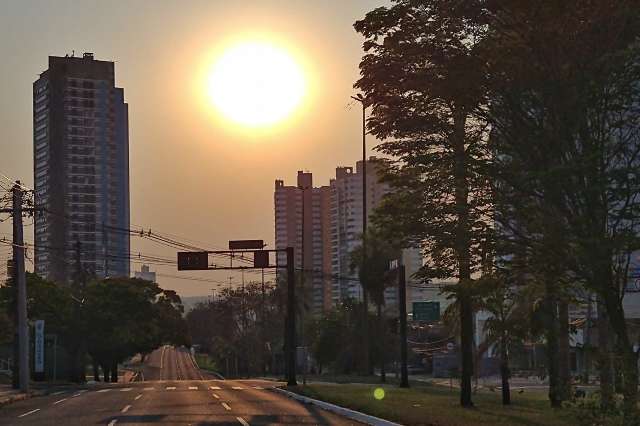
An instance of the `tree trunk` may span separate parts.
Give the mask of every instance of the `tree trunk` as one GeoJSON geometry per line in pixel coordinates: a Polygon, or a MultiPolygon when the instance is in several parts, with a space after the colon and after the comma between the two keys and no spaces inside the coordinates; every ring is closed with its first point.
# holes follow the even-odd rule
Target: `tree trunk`
{"type": "Polygon", "coordinates": [[[99,368],[98,363],[96,360],[92,360],[92,365],[93,371],[94,381],[99,382],[100,380],[99,368]]]}
{"type": "Polygon", "coordinates": [[[113,383],[117,383],[118,381],[118,363],[115,359],[111,364],[111,382],[113,383]]]}
{"type": "Polygon", "coordinates": [[[569,326],[568,302],[563,300],[558,303],[558,397],[562,403],[562,401],[566,401],[571,399],[571,385],[570,362],[569,326]]]}
{"type": "Polygon", "coordinates": [[[362,332],[363,346],[362,344],[363,352],[362,357],[363,361],[362,370],[365,375],[372,375],[372,370],[370,360],[370,352],[369,329],[368,302],[368,293],[363,285],[362,291],[363,295],[363,307],[362,332]]]}
{"type": "Polygon", "coordinates": [[[598,341],[598,352],[599,374],[600,383],[601,407],[602,411],[607,412],[613,408],[613,385],[612,380],[613,376],[613,372],[610,335],[610,325],[608,316],[604,302],[601,297],[598,297],[597,313],[598,341]]]}
{"type": "Polygon", "coordinates": [[[385,323],[384,318],[382,312],[382,305],[378,303],[377,310],[377,314],[380,333],[379,340],[381,341],[380,360],[380,377],[381,383],[386,383],[386,374],[385,363],[386,359],[385,354],[385,340],[386,336],[385,323]]]}
{"type": "Polygon", "coordinates": [[[107,365],[103,363],[101,363],[102,372],[103,374],[105,384],[106,383],[110,382],[110,371],[107,365]]]}
{"type": "Polygon", "coordinates": [[[509,378],[510,374],[509,367],[508,348],[506,335],[501,338],[501,367],[502,395],[502,401],[503,405],[510,405],[511,401],[510,394],[510,389],[509,378]]]}
{"type": "Polygon", "coordinates": [[[546,283],[545,308],[547,316],[546,335],[547,345],[546,349],[548,374],[549,378],[549,390],[548,394],[550,403],[552,407],[557,408],[561,406],[561,399],[559,393],[559,381],[558,338],[558,326],[557,303],[553,289],[554,283],[547,278],[546,283]]]}
{"type": "Polygon", "coordinates": [[[460,402],[463,407],[473,407],[471,382],[473,374],[473,311],[470,293],[463,287],[469,285],[471,278],[471,268],[469,212],[469,205],[468,201],[469,187],[465,145],[466,125],[467,114],[462,106],[456,106],[453,111],[454,131],[451,137],[452,146],[454,153],[454,177],[455,207],[457,224],[454,247],[458,265],[458,285],[462,287],[459,294],[460,314],[460,332],[462,365],[460,391],[460,402]]]}

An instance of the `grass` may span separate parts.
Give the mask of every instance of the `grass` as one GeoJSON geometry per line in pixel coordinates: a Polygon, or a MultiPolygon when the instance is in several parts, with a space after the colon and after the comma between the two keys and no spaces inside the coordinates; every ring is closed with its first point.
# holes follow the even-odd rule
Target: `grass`
{"type": "Polygon", "coordinates": [[[200,353],[196,353],[195,356],[196,361],[199,367],[199,368],[211,371],[216,371],[216,365],[214,361],[210,358],[208,354],[200,353]]]}
{"type": "Polygon", "coordinates": [[[366,384],[314,384],[287,389],[301,394],[405,425],[453,426],[476,425],[523,425],[530,426],[545,425],[570,426],[579,424],[574,414],[568,410],[552,410],[544,393],[512,393],[512,405],[506,407],[501,404],[500,393],[480,392],[474,395],[475,408],[465,410],[459,406],[459,395],[457,391],[434,385],[422,385],[406,389],[402,389],[388,385],[383,387],[385,394],[381,400],[374,399],[374,391],[378,386],[366,384]]]}

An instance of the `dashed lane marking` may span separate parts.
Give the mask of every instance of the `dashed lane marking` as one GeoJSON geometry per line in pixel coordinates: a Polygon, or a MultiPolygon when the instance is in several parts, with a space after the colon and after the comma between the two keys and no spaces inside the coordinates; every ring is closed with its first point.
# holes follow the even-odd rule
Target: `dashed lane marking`
{"type": "Polygon", "coordinates": [[[168,386],[167,385],[166,390],[176,390],[176,387],[174,386],[168,386]]]}
{"type": "Polygon", "coordinates": [[[121,413],[126,413],[131,407],[131,405],[126,405],[121,411],[121,413]]]}
{"type": "Polygon", "coordinates": [[[83,394],[80,392],[77,393],[71,396],[71,398],[74,398],[79,396],[83,394]]]}
{"type": "Polygon", "coordinates": [[[21,418],[37,412],[41,410],[38,408],[25,413],[18,416],[18,418],[21,418]]]}
{"type": "Polygon", "coordinates": [[[261,390],[265,389],[264,388],[259,386],[254,386],[254,389],[261,390]]]}
{"type": "Polygon", "coordinates": [[[109,425],[107,426],[114,426],[117,422],[119,420],[115,419],[113,420],[107,424],[109,425]]]}
{"type": "Polygon", "coordinates": [[[54,402],[53,405],[56,405],[63,402],[67,400],[69,398],[64,398],[60,400],[54,402]]]}
{"type": "Polygon", "coordinates": [[[210,386],[209,389],[212,390],[220,390],[221,388],[217,386],[210,386]]]}
{"type": "Polygon", "coordinates": [[[217,394],[213,393],[212,396],[217,399],[219,399],[219,396],[217,394]]]}
{"type": "Polygon", "coordinates": [[[246,421],[241,417],[236,417],[236,418],[239,422],[240,423],[244,426],[249,426],[249,423],[246,421]]]}
{"type": "Polygon", "coordinates": [[[227,403],[223,402],[221,405],[227,410],[230,411],[231,409],[231,408],[227,403]]]}
{"type": "Polygon", "coordinates": [[[142,390],[147,391],[152,391],[156,389],[153,387],[146,387],[142,390]]]}
{"type": "Polygon", "coordinates": [[[138,395],[133,399],[137,401],[139,399],[144,395],[140,394],[138,395]]]}
{"type": "Polygon", "coordinates": [[[232,389],[235,390],[243,390],[243,388],[239,386],[233,386],[232,389]]]}
{"type": "Polygon", "coordinates": [[[65,393],[67,391],[58,391],[50,394],[53,396],[58,395],[65,393]]]}
{"type": "Polygon", "coordinates": [[[99,393],[103,393],[111,391],[111,389],[103,389],[96,391],[99,393]]]}
{"type": "Polygon", "coordinates": [[[119,391],[123,392],[127,392],[132,390],[134,388],[129,387],[128,388],[124,388],[119,391]]]}
{"type": "Polygon", "coordinates": [[[189,390],[198,390],[198,387],[196,386],[189,386],[189,390]]]}

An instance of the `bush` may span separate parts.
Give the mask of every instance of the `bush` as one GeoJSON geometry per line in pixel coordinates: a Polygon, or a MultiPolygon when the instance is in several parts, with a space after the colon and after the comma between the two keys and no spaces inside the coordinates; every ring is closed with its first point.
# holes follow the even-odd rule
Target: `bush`
{"type": "Polygon", "coordinates": [[[593,426],[619,426],[623,425],[622,397],[617,394],[614,399],[614,408],[610,411],[606,412],[601,409],[600,392],[596,391],[583,398],[579,398],[572,401],[567,401],[563,404],[565,408],[572,411],[581,424],[593,426]]]}

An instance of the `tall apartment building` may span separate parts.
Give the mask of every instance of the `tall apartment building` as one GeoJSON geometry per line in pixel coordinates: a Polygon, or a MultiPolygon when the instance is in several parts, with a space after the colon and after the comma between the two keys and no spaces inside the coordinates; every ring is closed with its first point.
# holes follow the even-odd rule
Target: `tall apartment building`
{"type": "MultiPolygon", "coordinates": [[[[331,195],[331,216],[332,226],[331,245],[333,282],[332,287],[332,300],[334,304],[347,298],[362,299],[362,288],[358,278],[357,271],[351,271],[350,264],[350,255],[352,250],[361,244],[361,235],[363,231],[363,199],[362,195],[363,175],[363,161],[357,161],[355,173],[352,167],[337,167],[335,178],[330,181],[331,195]]],[[[366,182],[367,196],[367,220],[368,224],[374,211],[380,204],[384,196],[390,189],[388,184],[381,182],[379,176],[380,162],[374,157],[370,157],[367,163],[367,178],[366,182]]],[[[411,283],[411,277],[422,265],[422,259],[418,250],[411,249],[402,251],[402,261],[406,268],[407,280],[411,283]]],[[[387,305],[397,304],[397,289],[390,287],[385,294],[385,300],[387,305]]],[[[409,300],[412,294],[410,284],[407,294],[409,300]]]]}
{"type": "Polygon", "coordinates": [[[115,87],[114,62],[95,60],[92,53],[86,53],[81,57],[49,57],[48,67],[33,84],[34,168],[36,206],[43,210],[35,217],[35,272],[48,279],[64,282],[72,280],[76,273],[76,248],[80,246],[80,260],[84,272],[98,277],[111,276],[129,276],[129,235],[112,228],[129,228],[129,192],[128,105],[124,102],[124,89],[115,87]]]}
{"type": "MultiPolygon", "coordinates": [[[[310,305],[312,312],[317,313],[330,308],[330,288],[331,258],[329,250],[330,230],[330,222],[328,213],[330,205],[330,191],[328,186],[313,188],[312,173],[298,171],[296,186],[285,186],[283,180],[276,180],[274,198],[275,210],[276,248],[294,247],[295,265],[297,277],[304,282],[305,294],[307,301],[310,305]]],[[[286,264],[286,257],[280,256],[278,260],[282,264],[286,264]]]]}
{"type": "MultiPolygon", "coordinates": [[[[275,205],[276,248],[295,247],[296,268],[302,269],[302,243],[304,238],[304,255],[305,283],[311,283],[312,305],[313,311],[328,310],[347,298],[362,299],[362,293],[357,271],[351,271],[351,251],[361,244],[362,222],[362,161],[356,163],[356,171],[351,167],[337,167],[336,177],[330,181],[330,185],[313,188],[311,173],[298,172],[297,186],[285,186],[283,180],[276,180],[274,197],[275,205]]],[[[379,163],[372,157],[367,163],[367,217],[371,215],[389,189],[387,185],[380,182],[377,171],[379,163]]],[[[403,259],[409,277],[422,266],[422,260],[418,250],[404,250],[403,259]]],[[[385,294],[386,304],[392,305],[397,303],[397,288],[389,288],[385,294]]],[[[281,257],[278,261],[284,264],[285,260],[281,257]]]]}

